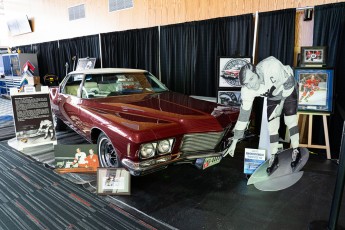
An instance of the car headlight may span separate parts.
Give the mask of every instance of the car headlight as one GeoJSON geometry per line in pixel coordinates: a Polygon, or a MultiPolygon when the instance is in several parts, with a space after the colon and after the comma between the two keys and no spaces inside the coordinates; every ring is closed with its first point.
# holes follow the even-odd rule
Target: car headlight
{"type": "Polygon", "coordinates": [[[146,143],[141,146],[140,152],[141,158],[149,158],[154,156],[156,147],[156,143],[146,143]]]}
{"type": "Polygon", "coordinates": [[[172,139],[168,139],[170,140],[163,140],[158,142],[158,148],[159,154],[163,154],[167,153],[171,151],[172,141],[172,139]]]}

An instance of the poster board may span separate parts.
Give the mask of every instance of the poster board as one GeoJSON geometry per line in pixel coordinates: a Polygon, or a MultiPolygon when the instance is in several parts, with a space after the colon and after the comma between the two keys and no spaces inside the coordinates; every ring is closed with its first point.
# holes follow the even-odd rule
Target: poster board
{"type": "Polygon", "coordinates": [[[240,69],[245,65],[252,62],[252,61],[251,57],[218,57],[217,62],[217,66],[218,66],[217,70],[218,88],[227,88],[232,87],[241,88],[241,86],[239,78],[240,69]]]}
{"type": "Polygon", "coordinates": [[[13,89],[11,92],[11,99],[13,111],[15,127],[15,131],[16,137],[17,142],[14,147],[19,150],[30,147],[47,144],[57,144],[56,134],[54,128],[52,113],[51,108],[50,100],[48,92],[17,93],[13,93],[13,89]]]}

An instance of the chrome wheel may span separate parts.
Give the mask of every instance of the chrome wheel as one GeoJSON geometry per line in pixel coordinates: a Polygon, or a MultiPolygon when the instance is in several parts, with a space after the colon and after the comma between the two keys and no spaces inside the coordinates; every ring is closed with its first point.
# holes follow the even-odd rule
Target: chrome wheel
{"type": "Polygon", "coordinates": [[[111,142],[107,136],[103,133],[99,135],[98,142],[98,149],[99,159],[102,167],[119,167],[120,163],[119,162],[118,156],[116,150],[111,142]]]}

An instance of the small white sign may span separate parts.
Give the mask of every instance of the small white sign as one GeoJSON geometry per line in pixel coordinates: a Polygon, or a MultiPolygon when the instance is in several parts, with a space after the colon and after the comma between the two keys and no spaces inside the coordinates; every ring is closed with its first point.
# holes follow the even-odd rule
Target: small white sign
{"type": "Polygon", "coordinates": [[[24,92],[27,93],[32,93],[36,92],[36,91],[34,86],[28,86],[28,85],[24,87],[24,92]]]}
{"type": "Polygon", "coordinates": [[[263,163],[265,162],[265,159],[266,151],[261,149],[255,149],[245,148],[244,168],[244,173],[247,174],[253,174],[256,169],[263,163]]]}

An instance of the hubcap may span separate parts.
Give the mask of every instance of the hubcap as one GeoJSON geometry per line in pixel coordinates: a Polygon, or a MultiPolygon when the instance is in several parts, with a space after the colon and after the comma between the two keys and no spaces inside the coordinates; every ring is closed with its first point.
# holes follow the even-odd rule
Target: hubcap
{"type": "Polygon", "coordinates": [[[101,139],[99,143],[99,153],[101,164],[104,167],[118,167],[118,162],[116,150],[114,148],[111,142],[108,138],[105,137],[101,139]]]}

